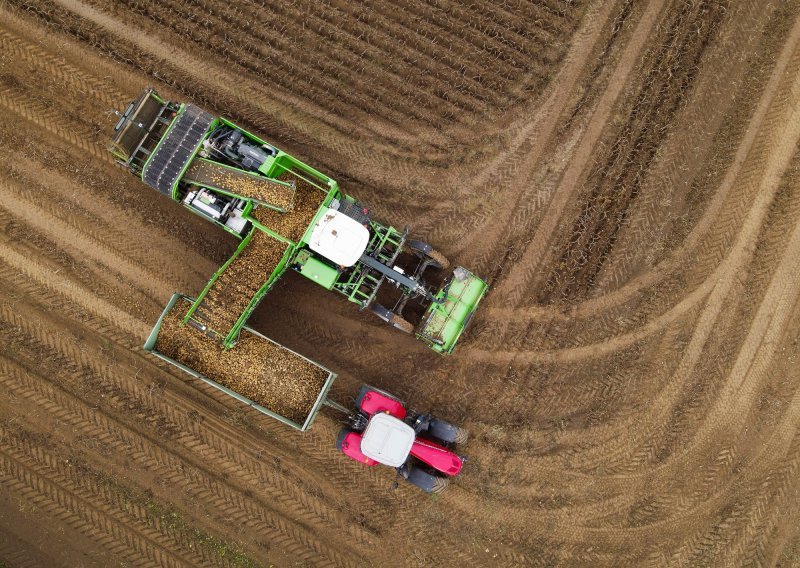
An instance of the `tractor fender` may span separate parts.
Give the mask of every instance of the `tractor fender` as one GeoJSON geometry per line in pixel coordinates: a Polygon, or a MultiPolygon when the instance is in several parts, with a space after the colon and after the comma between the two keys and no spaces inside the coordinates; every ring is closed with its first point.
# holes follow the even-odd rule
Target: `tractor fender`
{"type": "Polygon", "coordinates": [[[463,461],[461,457],[446,448],[428,440],[417,438],[414,443],[411,449],[411,455],[440,472],[450,476],[455,476],[459,474],[463,465],[463,461]]]}
{"type": "Polygon", "coordinates": [[[364,384],[359,391],[356,401],[356,407],[369,416],[381,412],[387,412],[391,415],[401,420],[405,418],[407,413],[403,403],[389,394],[364,384]]]}
{"type": "Polygon", "coordinates": [[[337,448],[344,454],[354,460],[363,463],[368,466],[375,466],[378,462],[364,455],[360,449],[361,445],[362,435],[347,428],[343,428],[340,432],[337,438],[337,448]]]}
{"type": "Polygon", "coordinates": [[[394,314],[391,310],[379,304],[373,304],[369,308],[371,312],[385,322],[390,323],[392,321],[394,314]]]}

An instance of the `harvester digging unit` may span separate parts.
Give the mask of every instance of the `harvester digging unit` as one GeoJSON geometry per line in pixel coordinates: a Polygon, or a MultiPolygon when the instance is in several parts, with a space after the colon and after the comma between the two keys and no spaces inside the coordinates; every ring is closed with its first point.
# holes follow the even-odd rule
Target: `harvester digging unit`
{"type": "Polygon", "coordinates": [[[451,353],[487,289],[487,283],[462,266],[445,275],[450,262],[429,244],[374,219],[370,209],[342,191],[333,179],[223,118],[212,115],[195,106],[166,101],[148,88],[119,115],[110,149],[118,162],[153,188],[214,223],[241,241],[233,255],[213,276],[196,299],[174,295],[145,346],[150,351],[273,417],[304,431],[322,404],[328,402],[326,395],[335,374],[246,327],[249,316],[280,276],[290,268],[326,289],[341,293],[362,310],[368,309],[391,326],[414,336],[439,353],[451,353]],[[283,369],[281,376],[251,358],[268,357],[273,367],[283,369]],[[317,396],[286,396],[283,389],[291,387],[317,396]],[[246,347],[236,347],[234,357],[226,352],[243,341],[246,347]],[[304,388],[290,384],[302,375],[304,388]]]}

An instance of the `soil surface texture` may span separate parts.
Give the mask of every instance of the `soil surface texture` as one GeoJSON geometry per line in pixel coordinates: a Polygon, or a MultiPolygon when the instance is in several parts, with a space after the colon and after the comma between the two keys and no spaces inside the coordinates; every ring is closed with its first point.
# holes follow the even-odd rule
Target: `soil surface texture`
{"type": "MultiPolygon", "coordinates": [[[[9,0],[0,3],[0,416],[0,564],[7,566],[265,567],[798,566],[800,556],[800,2],[793,0],[544,0],[389,2],[210,0],[9,0]],[[381,220],[431,244],[451,261],[487,278],[491,287],[451,357],[444,357],[290,270],[267,294],[247,325],[339,374],[328,397],[348,407],[363,382],[470,431],[464,470],[437,498],[421,493],[386,467],[366,467],[339,454],[334,444],[345,417],[325,407],[309,431],[301,434],[143,351],[142,346],[174,291],[195,298],[236,247],[235,239],[116,166],[106,148],[116,116],[149,84],[165,97],[224,116],[331,177],[381,220]]],[[[322,377],[296,371],[290,384],[256,380],[276,358],[260,357],[255,368],[240,370],[242,350],[264,345],[244,335],[231,355],[209,352],[194,364],[243,382],[234,388],[301,419],[322,377]]],[[[324,194],[293,176],[297,188],[290,214],[257,208],[255,218],[290,239],[301,238],[324,194]]],[[[275,260],[271,257],[233,279],[247,297],[275,260]]]]}

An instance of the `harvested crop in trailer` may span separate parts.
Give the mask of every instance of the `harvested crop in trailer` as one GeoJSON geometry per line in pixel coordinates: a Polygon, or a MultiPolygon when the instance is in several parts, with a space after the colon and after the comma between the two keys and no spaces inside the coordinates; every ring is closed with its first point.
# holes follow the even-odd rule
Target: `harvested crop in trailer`
{"type": "Polygon", "coordinates": [[[305,359],[259,336],[243,330],[235,349],[225,350],[220,343],[190,325],[183,324],[183,317],[190,304],[180,300],[165,317],[156,345],[156,350],[276,413],[302,424],[309,413],[328,375],[326,371],[314,365],[305,359]]]}

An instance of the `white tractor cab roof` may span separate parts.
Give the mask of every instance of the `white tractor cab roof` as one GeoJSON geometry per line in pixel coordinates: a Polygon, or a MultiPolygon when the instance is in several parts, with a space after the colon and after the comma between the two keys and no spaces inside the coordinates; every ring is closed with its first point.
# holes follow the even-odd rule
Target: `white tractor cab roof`
{"type": "Polygon", "coordinates": [[[357,221],[338,211],[328,209],[319,219],[313,228],[309,244],[311,249],[339,265],[345,267],[353,266],[363,254],[369,242],[370,237],[369,230],[357,221]]]}
{"type": "Polygon", "coordinates": [[[361,452],[366,456],[388,466],[399,467],[405,463],[413,445],[416,435],[412,427],[388,413],[379,413],[372,416],[364,432],[361,443],[361,452]]]}

